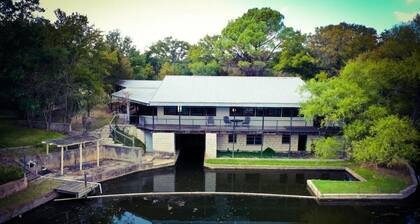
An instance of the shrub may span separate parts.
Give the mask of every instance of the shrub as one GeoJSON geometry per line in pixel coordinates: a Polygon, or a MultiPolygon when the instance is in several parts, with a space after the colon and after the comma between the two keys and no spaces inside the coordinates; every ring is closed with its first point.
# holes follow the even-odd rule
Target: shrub
{"type": "Polygon", "coordinates": [[[275,156],[276,153],[272,148],[268,147],[263,151],[263,155],[266,156],[271,156],[269,157],[275,156]]]}
{"type": "Polygon", "coordinates": [[[416,160],[418,157],[418,152],[416,146],[419,136],[419,134],[408,119],[403,119],[393,115],[377,120],[370,129],[370,136],[352,143],[353,149],[353,156],[356,161],[373,163],[381,165],[390,165],[401,160],[416,160]]]}
{"type": "Polygon", "coordinates": [[[327,137],[325,138],[319,139],[315,141],[314,146],[314,150],[315,156],[324,159],[329,159],[338,158],[343,150],[343,143],[338,139],[334,137],[327,137]]]}
{"type": "Polygon", "coordinates": [[[24,176],[23,172],[23,170],[21,167],[13,166],[8,166],[0,165],[0,185],[5,183],[19,179],[23,177],[24,176]]]}

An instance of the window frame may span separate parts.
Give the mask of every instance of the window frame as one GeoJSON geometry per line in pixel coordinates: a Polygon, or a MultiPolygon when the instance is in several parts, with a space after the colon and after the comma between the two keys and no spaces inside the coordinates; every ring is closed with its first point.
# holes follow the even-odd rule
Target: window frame
{"type": "Polygon", "coordinates": [[[291,142],[291,135],[289,134],[283,134],[282,137],[282,144],[290,144],[291,142]],[[285,139],[288,139],[288,141],[285,141],[285,139]]]}
{"type": "Polygon", "coordinates": [[[246,135],[246,144],[249,145],[261,145],[263,140],[262,139],[262,135],[260,134],[249,134],[251,135],[246,135]]]}

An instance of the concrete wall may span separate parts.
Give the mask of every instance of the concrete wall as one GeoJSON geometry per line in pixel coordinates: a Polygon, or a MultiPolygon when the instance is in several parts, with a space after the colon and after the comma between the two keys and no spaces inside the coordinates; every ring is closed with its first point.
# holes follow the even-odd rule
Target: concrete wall
{"type": "MultiPolygon", "coordinates": [[[[280,152],[284,152],[289,150],[289,144],[282,144],[282,135],[270,134],[264,134],[263,141],[263,150],[269,147],[276,151],[280,152]]],[[[261,151],[261,145],[246,145],[246,134],[237,134],[237,142],[234,144],[235,150],[244,151],[261,151]]],[[[227,149],[232,150],[233,148],[233,144],[228,142],[228,134],[217,134],[217,150],[222,151],[226,151],[227,149]]],[[[298,135],[291,135],[291,151],[297,151],[298,147],[298,135]]],[[[310,146],[313,140],[317,138],[317,136],[309,135],[307,137],[307,145],[306,150],[310,152],[310,146]]]]}
{"type": "Polygon", "coordinates": [[[156,133],[152,133],[153,151],[158,151],[162,152],[175,153],[175,134],[173,133],[164,133],[154,132],[156,133]]]}
{"type": "MultiPolygon", "coordinates": [[[[100,148],[100,160],[107,159],[111,159],[124,161],[135,162],[140,162],[142,156],[145,152],[140,148],[132,148],[124,146],[112,145],[102,145],[100,148]]],[[[28,157],[27,156],[26,160],[32,160],[36,162],[39,166],[45,166],[49,169],[59,169],[61,164],[61,154],[60,150],[47,154],[28,157]]],[[[64,166],[79,166],[79,148],[75,149],[70,149],[64,152],[64,166]]],[[[88,162],[92,162],[96,161],[96,145],[90,145],[82,150],[84,163],[88,162]]]]}
{"type": "Polygon", "coordinates": [[[23,177],[23,178],[0,185],[0,199],[12,194],[20,191],[25,189],[28,185],[28,183],[26,177],[23,177]]]}
{"type": "Polygon", "coordinates": [[[217,134],[213,133],[206,133],[205,138],[205,158],[209,159],[210,158],[216,158],[217,142],[217,134]]]}

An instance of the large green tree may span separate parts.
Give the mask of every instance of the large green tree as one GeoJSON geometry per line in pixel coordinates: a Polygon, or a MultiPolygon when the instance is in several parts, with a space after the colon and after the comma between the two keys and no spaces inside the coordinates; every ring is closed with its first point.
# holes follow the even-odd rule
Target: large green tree
{"type": "Polygon", "coordinates": [[[375,48],[377,44],[377,37],[376,30],[362,25],[343,23],[336,25],[330,25],[316,28],[315,33],[309,37],[308,45],[313,56],[318,60],[318,64],[321,69],[327,71],[330,75],[334,75],[338,74],[341,68],[345,65],[348,60],[355,58],[360,54],[366,52],[375,48]]]}
{"type": "Polygon", "coordinates": [[[349,155],[360,161],[382,164],[390,164],[400,159],[416,160],[418,153],[418,133],[420,129],[418,123],[420,76],[420,38],[418,16],[413,22],[397,26],[383,34],[383,41],[378,48],[370,52],[360,55],[357,59],[349,61],[341,71],[339,76],[328,79],[309,81],[306,88],[312,94],[309,100],[302,105],[302,114],[308,118],[321,117],[324,125],[335,123],[343,126],[343,134],[349,155]],[[396,57],[393,52],[398,49],[405,53],[396,57]],[[399,40],[402,45],[396,46],[394,40],[399,40]],[[401,50],[401,46],[405,46],[405,50],[401,50]]]}
{"type": "Polygon", "coordinates": [[[285,27],[283,23],[284,16],[280,12],[267,8],[259,9],[255,8],[249,10],[242,16],[234,20],[229,22],[227,26],[223,29],[217,46],[219,58],[224,70],[229,74],[254,76],[271,75],[271,63],[279,49],[282,42],[281,35],[285,27]]]}

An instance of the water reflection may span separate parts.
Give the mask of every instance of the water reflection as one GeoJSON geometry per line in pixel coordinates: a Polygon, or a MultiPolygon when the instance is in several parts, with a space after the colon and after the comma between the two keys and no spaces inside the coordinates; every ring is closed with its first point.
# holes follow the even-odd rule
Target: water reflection
{"type": "MultiPolygon", "coordinates": [[[[191,196],[108,198],[66,202],[51,202],[23,215],[20,219],[14,219],[11,223],[217,223],[224,222],[247,223],[330,223],[417,223],[420,219],[419,195],[415,194],[409,200],[387,203],[383,202],[377,205],[361,206],[357,204],[351,205],[318,205],[315,200],[304,199],[225,196],[191,196]]],[[[280,172],[268,171],[261,172],[249,171],[221,171],[170,169],[164,169],[143,173],[134,174],[103,183],[104,194],[117,193],[163,191],[167,192],[176,191],[240,191],[297,194],[308,194],[306,188],[306,178],[324,178],[340,180],[347,180],[352,178],[346,172],[312,171],[284,171],[280,172]]]]}
{"type": "Polygon", "coordinates": [[[306,179],[355,180],[346,171],[319,171],[315,170],[311,171],[296,170],[292,171],[266,171],[238,170],[234,171],[230,170],[219,171],[200,169],[193,170],[180,168],[174,169],[170,168],[151,172],[134,174],[104,183],[103,186],[105,193],[149,192],[179,192],[196,191],[219,192],[247,192],[268,193],[309,195],[309,193],[306,188],[306,179]]]}

